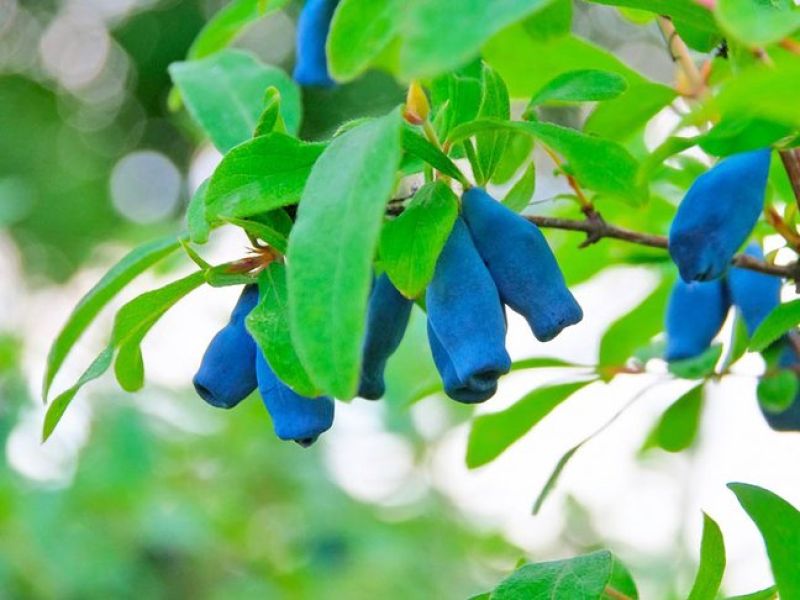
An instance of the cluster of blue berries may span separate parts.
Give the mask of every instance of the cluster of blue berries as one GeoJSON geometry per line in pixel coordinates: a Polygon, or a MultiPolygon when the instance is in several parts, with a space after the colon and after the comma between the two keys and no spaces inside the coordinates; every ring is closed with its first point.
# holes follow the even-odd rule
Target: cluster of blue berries
{"type": "MultiPolygon", "coordinates": [[[[438,259],[433,277],[425,293],[429,345],[447,395],[460,402],[473,403],[485,401],[496,392],[498,379],[510,370],[511,362],[505,347],[506,327],[504,304],[524,316],[539,341],[551,340],[564,328],[582,320],[582,310],[567,287],[555,258],[538,228],[488,195],[482,188],[471,188],[463,194],[461,212],[438,259]]],[[[403,297],[384,273],[377,279],[370,298],[361,382],[359,393],[362,397],[376,399],[384,393],[383,369],[389,356],[398,347],[408,321],[413,301],[403,297]]]]}
{"type": "MultiPolygon", "coordinates": [[[[568,288],[554,256],[539,228],[490,197],[482,188],[470,188],[462,197],[462,209],[437,262],[435,271],[425,295],[429,344],[447,396],[463,403],[478,403],[495,394],[499,378],[510,370],[511,362],[505,347],[506,325],[505,304],[525,317],[537,339],[545,342],[582,318],[582,310],[568,288]]],[[[193,382],[197,393],[212,406],[231,409],[258,388],[278,437],[308,446],[333,424],[334,404],[329,397],[305,398],[279,380],[246,329],[245,318],[259,301],[257,286],[247,285],[243,291],[227,325],[212,339],[193,382]]],[[[359,396],[376,400],[385,394],[384,371],[388,360],[401,343],[415,301],[401,295],[384,272],[375,279],[368,304],[366,333],[363,345],[359,396]]]]}
{"type": "MultiPolygon", "coordinates": [[[[769,148],[735,155],[721,161],[695,181],[680,206],[670,229],[669,250],[680,274],[669,301],[666,317],[667,346],[664,357],[669,361],[690,359],[705,353],[721,328],[732,305],[739,310],[748,333],[752,335],[768,314],[780,304],[781,279],[777,277],[737,267],[729,268],[735,253],[749,237],[763,208],[771,154],[769,148]]],[[[770,427],[780,430],[800,430],[800,393],[788,408],[780,413],[761,408],[770,427]]],[[[800,362],[788,339],[784,338],[777,342],[780,368],[793,368],[800,362]]],[[[745,250],[745,254],[763,260],[764,256],[758,244],[752,243],[745,250]]]]}

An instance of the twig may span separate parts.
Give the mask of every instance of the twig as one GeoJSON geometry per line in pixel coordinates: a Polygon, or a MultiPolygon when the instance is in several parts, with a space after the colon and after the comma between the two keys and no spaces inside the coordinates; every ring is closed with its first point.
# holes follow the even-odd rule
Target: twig
{"type": "Polygon", "coordinates": [[[800,149],[787,149],[780,151],[780,154],[783,164],[790,181],[798,207],[800,207],[800,149]]]}
{"type": "Polygon", "coordinates": [[[690,84],[691,90],[690,96],[695,97],[699,96],[705,87],[704,79],[691,57],[688,47],[679,35],[669,17],[659,16],[657,20],[660,29],[667,43],[670,54],[674,61],[678,63],[682,71],[690,84]]]}
{"type": "Polygon", "coordinates": [[[582,210],[587,217],[591,218],[597,214],[591,201],[586,196],[576,179],[569,173],[564,170],[562,161],[558,154],[545,144],[541,144],[542,149],[547,153],[560,172],[564,174],[567,180],[568,185],[573,189],[577,197],[582,210]]]}
{"type": "MultiPolygon", "coordinates": [[[[574,220],[553,217],[533,215],[525,217],[530,221],[540,227],[583,232],[587,234],[593,243],[604,238],[609,238],[654,248],[668,249],[668,239],[663,236],[637,232],[612,225],[601,219],[574,220]]],[[[745,254],[741,254],[733,257],[732,264],[738,267],[795,280],[800,279],[800,267],[797,262],[786,265],[774,265],[745,254]]]]}

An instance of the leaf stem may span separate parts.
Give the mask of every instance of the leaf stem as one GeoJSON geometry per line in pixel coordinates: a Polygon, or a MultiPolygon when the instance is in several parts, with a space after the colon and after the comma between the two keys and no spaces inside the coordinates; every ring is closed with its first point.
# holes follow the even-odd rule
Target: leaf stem
{"type": "Polygon", "coordinates": [[[609,585],[606,585],[604,589],[604,594],[606,595],[614,600],[633,600],[631,597],[623,593],[609,585]]]}
{"type": "Polygon", "coordinates": [[[672,58],[679,66],[681,70],[686,77],[691,89],[689,93],[684,95],[694,98],[700,97],[705,92],[705,79],[698,69],[691,56],[687,46],[676,30],[671,20],[667,17],[663,16],[659,16],[657,20],[660,29],[665,39],[670,54],[672,58]]]}
{"type": "Polygon", "coordinates": [[[563,168],[563,162],[560,156],[551,148],[544,144],[540,144],[544,150],[555,164],[558,170],[566,177],[568,184],[575,193],[582,210],[587,217],[592,218],[592,215],[599,216],[590,200],[586,196],[576,179],[563,168]]]}

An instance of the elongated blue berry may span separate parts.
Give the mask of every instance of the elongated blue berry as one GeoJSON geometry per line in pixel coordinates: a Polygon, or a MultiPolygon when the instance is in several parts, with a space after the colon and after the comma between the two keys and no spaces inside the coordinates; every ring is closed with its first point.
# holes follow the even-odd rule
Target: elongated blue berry
{"type": "Polygon", "coordinates": [[[300,14],[297,25],[297,54],[296,63],[293,74],[294,79],[299,85],[329,87],[335,84],[327,70],[326,42],[330,25],[338,0],[307,0],[300,14]]]}
{"type": "Polygon", "coordinates": [[[668,304],[666,318],[666,328],[667,344],[664,358],[669,361],[686,359],[698,356],[707,349],[723,325],[730,305],[727,291],[722,280],[687,283],[679,279],[673,288],[668,304]]]}
{"type": "Polygon", "coordinates": [[[463,216],[469,228],[477,250],[486,264],[503,302],[526,318],[536,338],[541,341],[551,340],[566,327],[580,322],[583,316],[582,310],[566,285],[558,264],[544,236],[535,225],[495,200],[481,188],[472,188],[463,195],[463,216]]]}
{"type": "Polygon", "coordinates": [[[482,402],[493,396],[497,390],[499,373],[488,371],[480,372],[464,380],[460,379],[449,356],[442,346],[431,326],[429,321],[427,327],[430,347],[435,364],[443,382],[445,393],[451,398],[457,401],[470,404],[482,402]]]}
{"type": "Polygon", "coordinates": [[[706,281],[719,278],[726,272],[734,255],[750,234],[762,210],[771,154],[769,148],[735,155],[721,161],[696,179],[681,203],[671,226],[669,237],[669,251],[684,281],[706,281]]]}
{"type": "MultiPolygon", "coordinates": [[[[730,270],[727,280],[732,303],[740,310],[749,336],[751,336],[767,315],[780,304],[780,292],[782,284],[781,278],[751,270],[735,267],[730,270]]],[[[758,244],[751,244],[745,249],[745,254],[763,260],[764,256],[758,244]]]]}
{"type": "MultiPolygon", "coordinates": [[[[767,410],[759,403],[762,413],[770,428],[777,431],[800,431],[800,392],[798,392],[790,406],[783,411],[779,412],[775,412],[767,410]]],[[[778,367],[786,369],[797,367],[799,361],[797,354],[785,338],[784,341],[785,347],[781,353],[778,362],[778,367]]]]}
{"type": "Polygon", "coordinates": [[[258,351],[255,360],[255,367],[260,395],[271,417],[276,435],[283,440],[293,440],[305,447],[310,445],[324,432],[332,426],[334,415],[334,402],[328,397],[307,398],[299,395],[281,381],[275,374],[265,359],[262,352],[258,351]]]}
{"type": "MultiPolygon", "coordinates": [[[[455,389],[457,383],[471,387],[478,382],[489,386],[510,369],[510,359],[505,349],[505,317],[496,286],[475,247],[466,225],[462,219],[458,217],[437,262],[433,278],[426,291],[426,304],[429,328],[435,335],[430,339],[434,357],[439,356],[437,366],[447,389],[455,389]]],[[[487,396],[478,398],[472,401],[483,401],[487,396]]],[[[464,398],[452,397],[465,402],[464,398]]]]}
{"type": "Polygon", "coordinates": [[[245,318],[258,302],[258,288],[254,285],[248,285],[244,289],[231,315],[229,323],[214,336],[203,357],[200,367],[193,380],[196,391],[210,405],[221,408],[232,408],[254,391],[257,385],[255,367],[256,344],[247,331],[244,322],[245,318]]]}
{"type": "Polygon", "coordinates": [[[377,399],[383,396],[385,391],[384,372],[388,358],[395,352],[400,344],[408,324],[413,302],[398,292],[385,273],[377,278],[369,299],[366,334],[362,350],[362,363],[359,390],[359,396],[369,399],[377,399]]]}

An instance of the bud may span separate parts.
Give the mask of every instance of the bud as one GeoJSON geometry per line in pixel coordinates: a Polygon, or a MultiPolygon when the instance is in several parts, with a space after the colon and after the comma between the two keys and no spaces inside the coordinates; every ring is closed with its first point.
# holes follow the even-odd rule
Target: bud
{"type": "Polygon", "coordinates": [[[404,117],[407,122],[416,125],[422,125],[427,119],[430,112],[430,106],[424,90],[418,82],[414,81],[409,85],[404,112],[404,117]]]}

